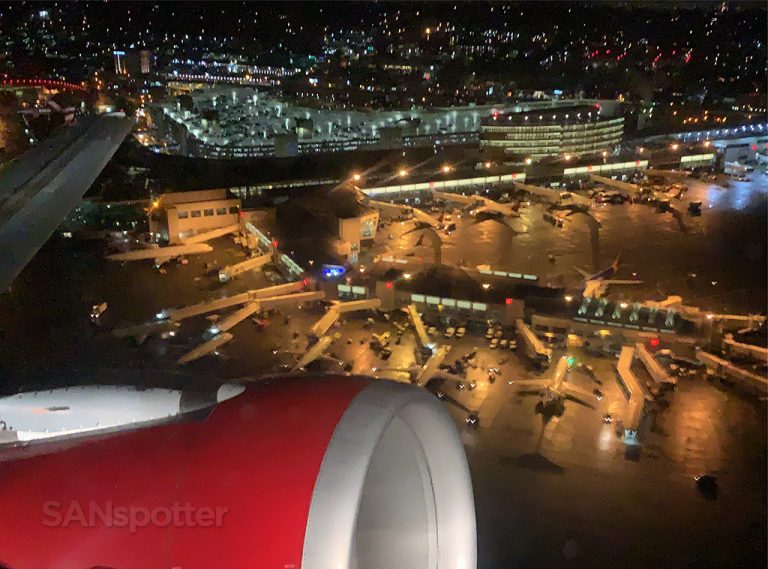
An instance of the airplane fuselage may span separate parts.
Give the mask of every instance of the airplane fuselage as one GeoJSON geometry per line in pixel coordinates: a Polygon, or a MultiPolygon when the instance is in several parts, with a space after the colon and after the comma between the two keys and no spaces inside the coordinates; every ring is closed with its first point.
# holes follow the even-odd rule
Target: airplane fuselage
{"type": "Polygon", "coordinates": [[[612,278],[616,273],[618,268],[616,264],[614,263],[602,270],[586,278],[585,281],[598,280],[607,280],[612,278]]]}

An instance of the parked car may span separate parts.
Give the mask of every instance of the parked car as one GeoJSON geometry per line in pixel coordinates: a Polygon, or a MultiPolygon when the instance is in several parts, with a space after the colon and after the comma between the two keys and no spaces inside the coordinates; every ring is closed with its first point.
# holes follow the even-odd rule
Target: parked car
{"type": "Polygon", "coordinates": [[[462,326],[456,329],[456,338],[463,338],[466,332],[466,328],[462,326]]]}
{"type": "Polygon", "coordinates": [[[453,327],[448,327],[443,335],[447,338],[451,338],[455,335],[456,329],[453,327]]]}

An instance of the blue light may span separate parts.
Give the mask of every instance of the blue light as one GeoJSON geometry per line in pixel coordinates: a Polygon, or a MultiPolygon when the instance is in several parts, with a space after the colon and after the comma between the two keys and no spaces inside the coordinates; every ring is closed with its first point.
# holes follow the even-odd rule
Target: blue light
{"type": "Polygon", "coordinates": [[[327,265],[323,265],[321,271],[323,278],[328,279],[332,279],[337,278],[345,274],[346,270],[343,266],[335,265],[329,265],[325,264],[327,265]]]}

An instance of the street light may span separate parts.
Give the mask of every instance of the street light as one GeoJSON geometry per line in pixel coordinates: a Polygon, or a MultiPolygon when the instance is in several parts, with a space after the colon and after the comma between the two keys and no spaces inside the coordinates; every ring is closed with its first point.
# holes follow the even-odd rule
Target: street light
{"type": "Polygon", "coordinates": [[[358,181],[360,181],[362,177],[361,176],[359,173],[355,173],[353,176],[353,180],[357,182],[358,181]]]}
{"type": "Polygon", "coordinates": [[[709,147],[711,143],[709,140],[707,140],[703,143],[704,147],[709,147]]]}
{"type": "Polygon", "coordinates": [[[671,147],[672,150],[675,151],[679,149],[679,144],[675,143],[676,144],[672,144],[671,147]]]}
{"type": "Polygon", "coordinates": [[[604,158],[607,157],[608,154],[607,151],[604,151],[603,150],[602,155],[604,158]]]}
{"type": "Polygon", "coordinates": [[[566,302],[569,303],[572,301],[573,297],[570,295],[565,295],[565,297],[564,297],[566,302]]]}
{"type": "Polygon", "coordinates": [[[485,162],[484,166],[485,166],[486,170],[487,169],[491,167],[491,162],[485,162]]]}
{"type": "Polygon", "coordinates": [[[408,175],[408,171],[405,169],[400,169],[398,173],[399,176],[401,177],[405,177],[408,175]]]}
{"type": "Polygon", "coordinates": [[[570,161],[571,159],[571,155],[566,153],[564,157],[566,161],[570,161]]]}
{"type": "Polygon", "coordinates": [[[484,283],[483,282],[482,287],[484,290],[488,290],[489,289],[491,285],[488,283],[484,283]]]}
{"type": "Polygon", "coordinates": [[[525,159],[525,161],[526,165],[530,165],[532,163],[532,159],[529,157],[525,159]]]}
{"type": "Polygon", "coordinates": [[[442,166],[442,172],[447,174],[447,173],[451,172],[452,169],[450,165],[447,164],[442,166]]]}

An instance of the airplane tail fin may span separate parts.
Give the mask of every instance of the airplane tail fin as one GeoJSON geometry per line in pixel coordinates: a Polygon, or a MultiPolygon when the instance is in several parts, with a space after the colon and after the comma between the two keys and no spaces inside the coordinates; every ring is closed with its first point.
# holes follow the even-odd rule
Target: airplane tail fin
{"type": "Polygon", "coordinates": [[[612,265],[614,269],[614,271],[618,269],[620,261],[620,259],[622,251],[619,251],[619,252],[613,262],[612,265]]]}

